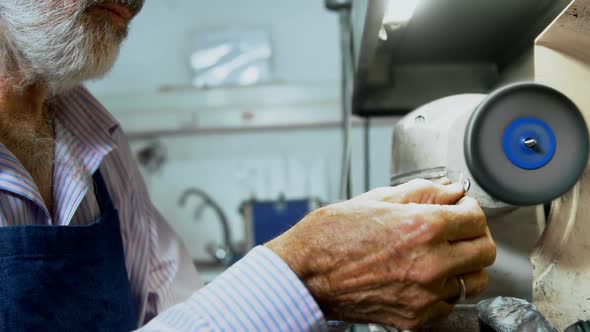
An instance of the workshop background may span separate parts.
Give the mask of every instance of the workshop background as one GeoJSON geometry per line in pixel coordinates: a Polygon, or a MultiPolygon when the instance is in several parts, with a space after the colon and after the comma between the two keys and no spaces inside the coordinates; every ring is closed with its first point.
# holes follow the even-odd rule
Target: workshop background
{"type": "MultiPolygon", "coordinates": [[[[340,34],[337,15],[326,10],[322,2],[313,0],[295,1],[253,0],[249,1],[210,1],[172,0],[168,1],[147,1],[142,12],[134,21],[115,68],[105,79],[87,85],[117,118],[128,135],[137,158],[141,155],[142,170],[154,203],[185,241],[194,259],[209,280],[220,270],[214,268],[209,275],[213,261],[206,246],[223,244],[223,229],[214,208],[202,206],[202,198],[190,196],[183,207],[179,203],[182,195],[192,187],[202,190],[221,207],[228,220],[233,241],[238,247],[244,242],[245,220],[239,210],[242,203],[253,198],[260,201],[307,199],[327,203],[339,200],[342,149],[341,114],[341,59],[339,43],[340,34]],[[214,87],[198,88],[194,86],[194,71],[191,67],[191,56],[195,50],[195,38],[210,33],[236,32],[266,33],[271,48],[270,65],[270,79],[264,82],[238,87],[231,83],[214,87]]],[[[359,119],[354,120],[352,134],[352,193],[362,193],[366,187],[386,186],[389,182],[392,129],[396,118],[384,118],[370,122],[369,138],[370,142],[369,185],[365,186],[365,123],[359,119]]]]}

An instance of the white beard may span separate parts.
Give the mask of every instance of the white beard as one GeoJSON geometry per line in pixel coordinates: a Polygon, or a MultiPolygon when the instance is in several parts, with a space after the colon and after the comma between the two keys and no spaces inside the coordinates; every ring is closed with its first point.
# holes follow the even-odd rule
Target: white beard
{"type": "MultiPolygon", "coordinates": [[[[122,41],[126,38],[127,30],[117,26],[106,19],[98,20],[89,16],[87,9],[102,0],[1,0],[0,5],[0,75],[18,90],[34,84],[44,84],[53,95],[78,85],[83,81],[102,77],[112,68],[118,55],[122,41]]],[[[144,2],[140,0],[118,0],[138,10],[144,2]]]]}

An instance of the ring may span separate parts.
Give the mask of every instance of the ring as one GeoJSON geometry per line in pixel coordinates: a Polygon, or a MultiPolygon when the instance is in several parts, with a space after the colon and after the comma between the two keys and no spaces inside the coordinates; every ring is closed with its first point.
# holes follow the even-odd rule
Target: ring
{"type": "Polygon", "coordinates": [[[456,277],[456,278],[459,283],[460,287],[460,290],[458,298],[450,303],[450,304],[455,305],[459,303],[464,301],[466,298],[466,287],[465,282],[463,278],[459,276],[456,277]]]}

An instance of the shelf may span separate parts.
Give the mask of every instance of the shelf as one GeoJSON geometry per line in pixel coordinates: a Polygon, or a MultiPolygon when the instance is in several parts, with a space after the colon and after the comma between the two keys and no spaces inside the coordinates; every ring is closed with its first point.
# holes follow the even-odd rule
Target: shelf
{"type": "Polygon", "coordinates": [[[145,138],[159,136],[184,135],[203,135],[250,131],[299,129],[310,128],[334,128],[340,126],[341,119],[339,85],[336,81],[335,83],[300,85],[273,85],[201,90],[187,88],[149,94],[127,95],[105,95],[97,97],[121,124],[128,136],[132,138],[145,138]]]}
{"type": "Polygon", "coordinates": [[[355,86],[353,101],[355,113],[362,116],[404,114],[425,103],[449,95],[463,93],[486,93],[499,82],[502,70],[510,65],[523,54],[532,48],[534,40],[555,17],[569,4],[568,0],[419,0],[414,16],[406,24],[387,28],[388,36],[386,41],[380,40],[377,36],[382,24],[386,0],[354,1],[351,15],[355,62],[355,86]]]}
{"type": "Polygon", "coordinates": [[[250,86],[206,89],[198,89],[190,87],[179,87],[153,93],[133,94],[98,95],[97,97],[113,114],[118,115],[131,112],[166,111],[201,111],[232,108],[241,108],[270,107],[274,106],[332,102],[340,100],[338,81],[324,83],[292,85],[284,84],[274,84],[250,86]]]}

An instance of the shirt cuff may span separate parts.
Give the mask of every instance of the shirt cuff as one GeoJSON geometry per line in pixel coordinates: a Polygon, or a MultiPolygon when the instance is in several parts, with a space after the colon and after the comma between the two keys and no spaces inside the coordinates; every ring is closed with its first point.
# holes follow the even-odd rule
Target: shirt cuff
{"type": "Polygon", "coordinates": [[[221,331],[327,331],[328,327],[322,312],[310,293],[296,275],[282,259],[269,249],[263,246],[258,246],[217,278],[190,298],[187,304],[205,314],[214,330],[221,331]]]}

